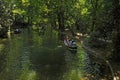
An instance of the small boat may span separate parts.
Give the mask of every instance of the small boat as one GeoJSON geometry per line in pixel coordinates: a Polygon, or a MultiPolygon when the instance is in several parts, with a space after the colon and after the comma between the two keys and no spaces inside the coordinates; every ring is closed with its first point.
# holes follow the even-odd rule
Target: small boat
{"type": "Polygon", "coordinates": [[[77,51],[77,46],[76,41],[72,38],[71,40],[67,35],[64,40],[64,44],[68,49],[70,51],[76,53],[77,51]]]}
{"type": "Polygon", "coordinates": [[[69,40],[65,39],[64,42],[65,45],[68,49],[70,51],[73,53],[73,52],[76,53],[77,51],[77,46],[75,41],[73,40],[69,40]]]}
{"type": "Polygon", "coordinates": [[[72,52],[73,53],[77,53],[77,47],[68,47],[68,50],[72,52]]]}
{"type": "Polygon", "coordinates": [[[16,34],[22,33],[21,32],[21,30],[19,29],[17,29],[13,32],[16,34]]]}

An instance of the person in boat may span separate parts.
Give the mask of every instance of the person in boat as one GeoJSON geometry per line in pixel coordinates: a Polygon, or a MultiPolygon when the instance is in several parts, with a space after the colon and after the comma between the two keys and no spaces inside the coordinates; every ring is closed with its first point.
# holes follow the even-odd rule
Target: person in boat
{"type": "Polygon", "coordinates": [[[71,39],[69,43],[70,43],[70,48],[75,49],[77,49],[77,45],[75,40],[71,39]]]}
{"type": "Polygon", "coordinates": [[[70,45],[70,40],[68,36],[66,36],[64,40],[64,42],[65,46],[69,47],[70,45]]]}
{"type": "Polygon", "coordinates": [[[64,40],[64,42],[65,46],[66,46],[73,49],[77,49],[77,45],[75,40],[74,39],[70,39],[67,35],[64,40]]]}

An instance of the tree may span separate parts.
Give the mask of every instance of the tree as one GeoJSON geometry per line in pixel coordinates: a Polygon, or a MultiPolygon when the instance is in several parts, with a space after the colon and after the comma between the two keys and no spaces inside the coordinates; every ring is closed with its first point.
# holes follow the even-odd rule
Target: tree
{"type": "Polygon", "coordinates": [[[4,4],[3,0],[0,0],[0,37],[6,37],[7,35],[7,31],[8,27],[7,22],[8,22],[7,18],[8,16],[6,15],[8,15],[6,11],[7,10],[4,4]]]}

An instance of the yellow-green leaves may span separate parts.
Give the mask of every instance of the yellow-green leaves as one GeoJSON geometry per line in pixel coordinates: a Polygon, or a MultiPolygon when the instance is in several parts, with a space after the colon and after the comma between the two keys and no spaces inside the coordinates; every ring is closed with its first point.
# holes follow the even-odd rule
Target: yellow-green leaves
{"type": "Polygon", "coordinates": [[[29,6],[30,4],[28,0],[22,0],[22,4],[25,6],[29,6]]]}
{"type": "Polygon", "coordinates": [[[20,9],[16,9],[12,11],[14,14],[20,14],[20,15],[25,13],[25,11],[20,9]]]}
{"type": "Polygon", "coordinates": [[[81,12],[81,15],[83,15],[87,13],[88,9],[87,8],[83,8],[81,12]]]}

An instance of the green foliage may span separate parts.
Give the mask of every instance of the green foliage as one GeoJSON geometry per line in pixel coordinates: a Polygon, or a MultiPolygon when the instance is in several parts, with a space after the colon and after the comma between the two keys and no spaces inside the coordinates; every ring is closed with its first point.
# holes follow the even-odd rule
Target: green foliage
{"type": "Polygon", "coordinates": [[[20,15],[25,13],[26,12],[19,9],[17,9],[13,10],[14,15],[15,14],[19,14],[20,15]]]}
{"type": "Polygon", "coordinates": [[[42,45],[48,47],[55,48],[58,44],[58,32],[54,30],[51,29],[53,28],[48,26],[45,31],[42,42],[42,45]]]}
{"type": "Polygon", "coordinates": [[[3,1],[0,1],[0,32],[2,27],[3,27],[3,24],[5,28],[5,21],[7,16],[5,14],[7,13],[5,11],[6,9],[3,1]]]}

